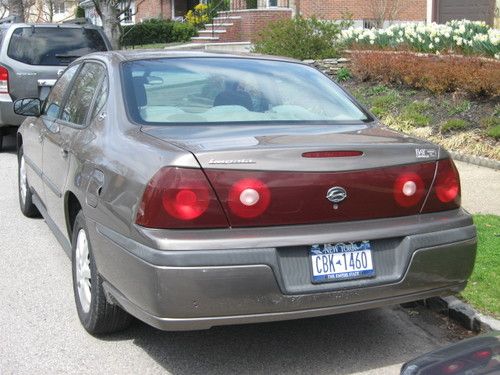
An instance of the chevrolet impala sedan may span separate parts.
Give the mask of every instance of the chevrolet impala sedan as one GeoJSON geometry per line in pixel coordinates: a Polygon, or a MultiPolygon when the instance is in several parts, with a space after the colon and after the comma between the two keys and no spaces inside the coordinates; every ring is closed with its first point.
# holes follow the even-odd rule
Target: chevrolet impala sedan
{"type": "Polygon", "coordinates": [[[19,199],[22,212],[29,217],[41,214],[71,259],[76,308],[84,328],[93,335],[125,329],[133,316],[163,330],[196,330],[221,325],[262,322],[321,316],[407,302],[462,291],[472,270],[476,251],[476,232],[470,215],[460,207],[460,184],[457,170],[448,153],[438,146],[388,130],[346,92],[319,71],[296,61],[259,56],[246,56],[196,52],[122,52],[95,53],[76,60],[63,73],[44,102],[32,98],[15,101],[15,112],[27,116],[17,135],[19,170],[19,199]]]}

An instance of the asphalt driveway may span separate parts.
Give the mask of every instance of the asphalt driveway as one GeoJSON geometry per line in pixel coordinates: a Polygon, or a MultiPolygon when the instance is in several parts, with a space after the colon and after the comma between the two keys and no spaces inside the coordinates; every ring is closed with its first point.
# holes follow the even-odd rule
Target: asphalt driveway
{"type": "Polygon", "coordinates": [[[0,316],[0,374],[56,374],[60,373],[111,374],[235,374],[398,374],[402,363],[418,355],[466,336],[467,332],[456,327],[445,319],[422,309],[404,309],[398,306],[321,318],[275,323],[215,328],[207,331],[170,333],[158,331],[137,321],[127,332],[98,339],[87,334],[79,324],[74,304],[71,281],[70,262],[42,219],[27,219],[19,212],[17,197],[17,164],[13,139],[6,139],[8,151],[0,154],[0,316]]]}

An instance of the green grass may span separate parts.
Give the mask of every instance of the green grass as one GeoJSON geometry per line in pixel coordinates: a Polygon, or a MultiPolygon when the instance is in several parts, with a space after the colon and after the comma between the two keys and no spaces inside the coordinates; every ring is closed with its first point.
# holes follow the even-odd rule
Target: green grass
{"type": "Polygon", "coordinates": [[[492,127],[499,126],[500,126],[500,117],[492,116],[488,116],[480,119],[480,124],[482,127],[487,129],[492,127]]]}
{"type": "Polygon", "coordinates": [[[466,129],[470,125],[466,120],[460,119],[449,119],[444,122],[441,126],[441,132],[443,133],[454,130],[462,130],[466,129]]]}
{"type": "Polygon", "coordinates": [[[347,80],[351,78],[352,76],[351,72],[348,68],[344,67],[341,67],[336,73],[336,78],[338,82],[342,82],[347,80]]]}
{"type": "Polygon", "coordinates": [[[445,104],[445,105],[448,109],[448,114],[451,115],[457,115],[467,111],[471,108],[471,102],[467,100],[464,100],[460,102],[455,104],[448,102],[443,103],[445,104]]]}
{"type": "Polygon", "coordinates": [[[406,122],[410,125],[416,127],[424,127],[430,125],[431,121],[431,118],[428,113],[432,109],[432,105],[427,102],[421,101],[414,101],[403,108],[400,116],[401,120],[406,122]]]}
{"type": "Polygon", "coordinates": [[[500,125],[495,125],[487,130],[487,135],[497,140],[500,140],[500,125]]]}
{"type": "Polygon", "coordinates": [[[157,43],[155,44],[148,44],[133,46],[133,49],[163,49],[168,45],[165,43],[157,43]]]}
{"type": "Polygon", "coordinates": [[[376,116],[381,117],[385,116],[387,114],[392,110],[396,108],[399,103],[400,98],[398,92],[394,90],[390,90],[386,91],[382,91],[384,95],[377,94],[369,99],[371,110],[376,116]]]}
{"type": "Polygon", "coordinates": [[[477,227],[478,235],[478,248],[475,266],[467,287],[462,293],[461,296],[479,310],[496,317],[500,317],[500,258],[499,254],[500,244],[500,216],[492,215],[474,215],[474,221],[477,227]]]}

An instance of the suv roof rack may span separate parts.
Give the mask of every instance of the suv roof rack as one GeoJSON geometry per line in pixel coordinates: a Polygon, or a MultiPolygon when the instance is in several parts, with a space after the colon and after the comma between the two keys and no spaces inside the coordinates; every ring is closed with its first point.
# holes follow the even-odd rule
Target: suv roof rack
{"type": "Polygon", "coordinates": [[[0,19],[0,24],[1,24],[20,23],[21,21],[19,16],[10,16],[0,19]]]}
{"type": "Polygon", "coordinates": [[[90,19],[84,17],[81,17],[72,19],[66,20],[61,22],[64,24],[76,24],[81,25],[92,24],[92,21],[91,23],[90,19]]]}

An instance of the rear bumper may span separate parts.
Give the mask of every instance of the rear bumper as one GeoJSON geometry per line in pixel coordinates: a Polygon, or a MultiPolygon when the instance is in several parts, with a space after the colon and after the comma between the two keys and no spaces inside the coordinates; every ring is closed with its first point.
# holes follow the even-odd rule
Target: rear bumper
{"type": "MultiPolygon", "coordinates": [[[[157,328],[168,330],[183,330],[204,329],[219,325],[261,322],[302,318],[347,312],[406,302],[432,296],[450,294],[463,289],[473,268],[476,250],[475,228],[470,218],[467,225],[450,226],[450,222],[464,223],[465,212],[457,210],[455,215],[447,215],[446,223],[432,231],[395,237],[389,228],[385,227],[386,239],[375,241],[374,253],[378,275],[374,278],[314,285],[309,280],[306,249],[310,242],[305,239],[304,246],[241,248],[204,250],[160,250],[142,245],[94,222],[90,222],[89,229],[98,268],[105,279],[105,288],[117,302],[133,315],[157,328]]],[[[360,239],[373,239],[364,235],[362,222],[350,223],[358,228],[360,239]]],[[[336,242],[332,232],[332,242],[336,242]]]]}
{"type": "Polygon", "coordinates": [[[13,103],[11,98],[9,94],[0,94],[0,128],[3,127],[14,126],[18,126],[23,122],[25,118],[24,116],[20,116],[14,113],[13,108],[13,103]]]}

